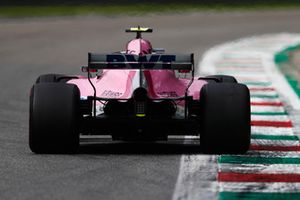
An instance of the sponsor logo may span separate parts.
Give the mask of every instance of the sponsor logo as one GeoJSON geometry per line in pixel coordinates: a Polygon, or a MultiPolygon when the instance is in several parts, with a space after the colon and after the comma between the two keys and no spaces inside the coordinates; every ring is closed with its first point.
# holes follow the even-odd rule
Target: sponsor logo
{"type": "Polygon", "coordinates": [[[139,56],[127,54],[125,55],[119,54],[115,54],[117,55],[108,55],[106,56],[106,60],[109,64],[107,65],[113,68],[125,68],[129,66],[133,68],[139,68],[142,66],[146,69],[150,69],[154,67],[155,66],[157,62],[161,62],[163,68],[170,64],[172,62],[176,60],[176,56],[174,55],[157,55],[139,56]]]}
{"type": "Polygon", "coordinates": [[[120,97],[123,93],[113,91],[109,90],[106,90],[100,95],[103,96],[111,98],[116,98],[120,97]]]}
{"type": "Polygon", "coordinates": [[[161,96],[168,97],[178,97],[178,94],[174,91],[162,91],[164,92],[159,92],[157,93],[161,96]]]}

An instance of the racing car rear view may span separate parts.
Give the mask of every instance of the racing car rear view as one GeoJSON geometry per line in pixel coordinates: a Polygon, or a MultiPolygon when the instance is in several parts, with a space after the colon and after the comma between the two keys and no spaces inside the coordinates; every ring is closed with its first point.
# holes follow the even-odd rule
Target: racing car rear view
{"type": "Polygon", "coordinates": [[[200,136],[200,148],[202,152],[212,154],[230,153],[235,154],[245,153],[249,149],[250,141],[250,101],[249,90],[245,85],[238,83],[234,77],[223,75],[215,75],[203,77],[195,77],[194,54],[166,54],[163,49],[153,49],[150,42],[142,37],[142,33],[153,32],[150,28],[137,27],[126,29],[126,32],[135,33],[136,37],[128,42],[125,50],[108,54],[88,53],[88,64],[81,69],[87,76],[77,75],[47,74],[39,76],[32,88],[30,94],[29,146],[34,153],[76,153],[79,148],[81,135],[110,135],[113,140],[128,141],[154,141],[167,140],[169,135],[183,135],[200,136]],[[177,74],[190,73],[189,78],[183,78],[177,74]]]}

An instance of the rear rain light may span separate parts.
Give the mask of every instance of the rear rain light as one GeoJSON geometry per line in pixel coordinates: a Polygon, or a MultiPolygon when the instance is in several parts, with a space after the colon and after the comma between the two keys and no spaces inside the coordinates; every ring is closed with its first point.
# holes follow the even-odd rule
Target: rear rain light
{"type": "Polygon", "coordinates": [[[96,69],[90,69],[86,66],[82,66],[81,69],[82,72],[88,72],[88,71],[92,73],[95,73],[99,71],[96,69]]]}
{"type": "Polygon", "coordinates": [[[178,70],[179,73],[190,73],[192,71],[188,70],[178,70]]]}
{"type": "Polygon", "coordinates": [[[145,113],[146,109],[146,102],[136,102],[135,105],[135,113],[137,117],[145,117],[146,115],[146,111],[145,113]]]}

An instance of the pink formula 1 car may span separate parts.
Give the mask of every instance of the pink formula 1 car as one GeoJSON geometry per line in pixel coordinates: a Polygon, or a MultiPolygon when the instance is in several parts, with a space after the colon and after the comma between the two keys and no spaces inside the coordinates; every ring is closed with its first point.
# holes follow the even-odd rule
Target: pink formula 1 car
{"type": "Polygon", "coordinates": [[[80,135],[111,135],[113,140],[134,141],[150,141],[167,140],[168,135],[193,135],[200,136],[200,147],[204,153],[243,153],[248,150],[250,142],[250,103],[249,90],[245,85],[237,83],[236,78],[229,76],[219,75],[204,77],[194,77],[194,63],[193,54],[164,54],[163,49],[153,49],[149,41],[141,37],[141,32],[152,32],[152,29],[136,27],[126,30],[126,32],[136,32],[136,38],[128,42],[124,52],[105,54],[88,53],[88,66],[81,67],[88,76],[70,76],[54,74],[41,75],[31,89],[30,102],[29,145],[34,153],[75,153],[79,148],[79,141],[80,135]],[[179,78],[178,74],[189,72],[191,78],[179,78]]]}

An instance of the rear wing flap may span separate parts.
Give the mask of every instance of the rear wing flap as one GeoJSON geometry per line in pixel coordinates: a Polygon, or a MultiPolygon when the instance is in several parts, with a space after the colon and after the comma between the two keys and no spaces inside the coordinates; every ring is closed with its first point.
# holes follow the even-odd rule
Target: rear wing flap
{"type": "Polygon", "coordinates": [[[88,68],[91,69],[136,69],[157,70],[161,69],[170,70],[193,70],[194,62],[194,54],[178,54],[174,55],[166,54],[150,54],[139,56],[140,55],[124,54],[104,54],[88,53],[88,68]]]}

